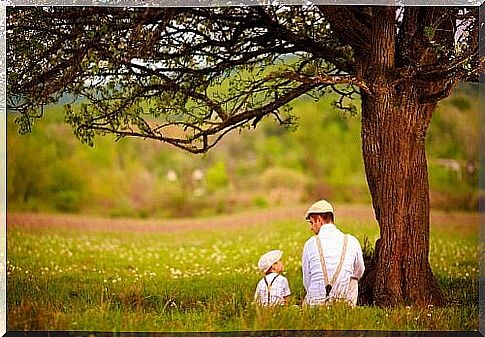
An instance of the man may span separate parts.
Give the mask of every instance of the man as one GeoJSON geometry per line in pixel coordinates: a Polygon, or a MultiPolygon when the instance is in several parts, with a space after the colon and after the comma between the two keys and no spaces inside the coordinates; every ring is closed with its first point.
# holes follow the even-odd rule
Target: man
{"type": "Polygon", "coordinates": [[[309,222],[311,231],[316,235],[307,240],[304,246],[302,260],[303,281],[306,292],[305,303],[309,305],[315,305],[327,303],[336,300],[344,300],[355,306],[357,302],[358,289],[357,282],[362,276],[365,268],[360,244],[354,236],[342,233],[334,224],[334,210],[331,204],[325,200],[320,200],[312,205],[305,214],[305,219],[309,222]]]}

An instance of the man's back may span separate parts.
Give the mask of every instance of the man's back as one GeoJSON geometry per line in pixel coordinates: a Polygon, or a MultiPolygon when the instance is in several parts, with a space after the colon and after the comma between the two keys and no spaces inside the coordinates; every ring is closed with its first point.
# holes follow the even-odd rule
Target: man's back
{"type": "MultiPolygon", "coordinates": [[[[317,244],[317,238],[320,240],[325,264],[328,276],[328,283],[333,278],[340,262],[345,234],[340,231],[334,224],[327,224],[322,226],[318,234],[309,239],[305,244],[302,258],[303,280],[304,285],[307,292],[306,301],[309,304],[318,304],[326,301],[326,294],[323,269],[320,260],[319,250],[317,244]]],[[[349,282],[351,277],[359,279],[362,275],[364,271],[364,267],[361,247],[359,241],[354,237],[348,234],[348,240],[345,255],[340,272],[335,281],[329,294],[330,298],[349,298],[349,282]]]]}

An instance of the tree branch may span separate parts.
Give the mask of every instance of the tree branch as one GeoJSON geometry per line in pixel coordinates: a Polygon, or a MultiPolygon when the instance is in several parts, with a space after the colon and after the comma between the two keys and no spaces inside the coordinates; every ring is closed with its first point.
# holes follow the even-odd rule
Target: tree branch
{"type": "Polygon", "coordinates": [[[306,76],[301,74],[290,71],[284,71],[282,72],[275,72],[269,75],[267,78],[269,80],[281,77],[286,78],[302,83],[318,85],[350,84],[358,86],[361,90],[369,94],[373,93],[372,92],[371,88],[367,85],[365,81],[354,76],[350,75],[317,75],[313,77],[306,76]]]}
{"type": "Polygon", "coordinates": [[[421,95],[420,98],[419,102],[422,104],[433,103],[435,103],[449,96],[457,85],[457,81],[447,81],[443,89],[439,91],[432,94],[425,95],[421,95]]]}
{"type": "Polygon", "coordinates": [[[346,43],[352,47],[355,53],[362,56],[367,54],[370,49],[370,28],[364,23],[372,16],[370,9],[366,8],[367,7],[362,8],[362,13],[365,13],[365,18],[361,21],[356,18],[356,10],[348,6],[330,6],[322,5],[318,7],[330,24],[332,30],[339,36],[340,40],[346,43]]]}
{"type": "Polygon", "coordinates": [[[419,66],[415,69],[405,68],[398,69],[399,77],[409,77],[411,73],[415,79],[426,81],[437,81],[454,76],[459,69],[469,62],[478,58],[478,48],[463,55],[452,61],[445,64],[437,65],[435,64],[431,65],[419,66]]]}

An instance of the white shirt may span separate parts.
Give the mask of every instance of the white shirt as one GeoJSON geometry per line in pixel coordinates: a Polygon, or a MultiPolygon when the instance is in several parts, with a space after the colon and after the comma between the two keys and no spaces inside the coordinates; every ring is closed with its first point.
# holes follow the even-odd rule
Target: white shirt
{"type": "Polygon", "coordinates": [[[272,272],[260,280],[257,285],[254,298],[255,298],[256,303],[263,305],[273,305],[278,304],[282,305],[286,303],[284,303],[284,297],[289,296],[291,293],[288,281],[286,277],[280,274],[272,272]],[[270,291],[269,302],[268,299],[268,287],[266,282],[271,285],[270,287],[270,291]]]}
{"type": "MultiPolygon", "coordinates": [[[[305,300],[307,304],[318,304],[323,303],[326,299],[326,295],[323,272],[316,240],[318,237],[321,241],[324,259],[326,265],[328,276],[328,281],[330,282],[339,264],[342,251],[345,234],[340,231],[334,224],[325,224],[321,228],[319,233],[307,240],[304,246],[302,258],[303,284],[306,290],[306,296],[305,300]]],[[[329,294],[329,298],[345,298],[353,301],[349,289],[349,283],[351,276],[359,280],[362,276],[365,268],[360,244],[355,237],[349,235],[345,257],[341,270],[329,294]]]]}

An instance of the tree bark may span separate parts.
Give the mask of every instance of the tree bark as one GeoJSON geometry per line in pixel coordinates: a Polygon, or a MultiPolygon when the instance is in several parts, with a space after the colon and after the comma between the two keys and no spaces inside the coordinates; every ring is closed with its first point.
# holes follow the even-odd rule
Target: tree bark
{"type": "Polygon", "coordinates": [[[392,72],[395,67],[395,40],[394,9],[382,8],[373,26],[371,36],[373,49],[369,58],[364,63],[364,74],[374,86],[372,95],[362,94],[362,142],[365,170],[375,212],[380,229],[380,238],[377,243],[372,268],[368,273],[365,283],[371,284],[372,302],[382,306],[391,306],[404,303],[418,305],[443,304],[443,296],[429,266],[429,191],[425,143],[426,134],[435,104],[419,104],[420,87],[410,81],[402,81],[397,85],[392,82],[392,72]]]}
{"type": "Polygon", "coordinates": [[[362,137],[363,143],[363,154],[366,174],[381,235],[375,249],[374,262],[375,269],[372,290],[373,302],[379,305],[395,305],[401,303],[423,305],[443,303],[443,296],[431,271],[429,263],[429,190],[425,149],[425,135],[432,109],[417,103],[417,90],[411,84],[401,88],[400,94],[383,94],[378,97],[363,97],[362,137]]]}

